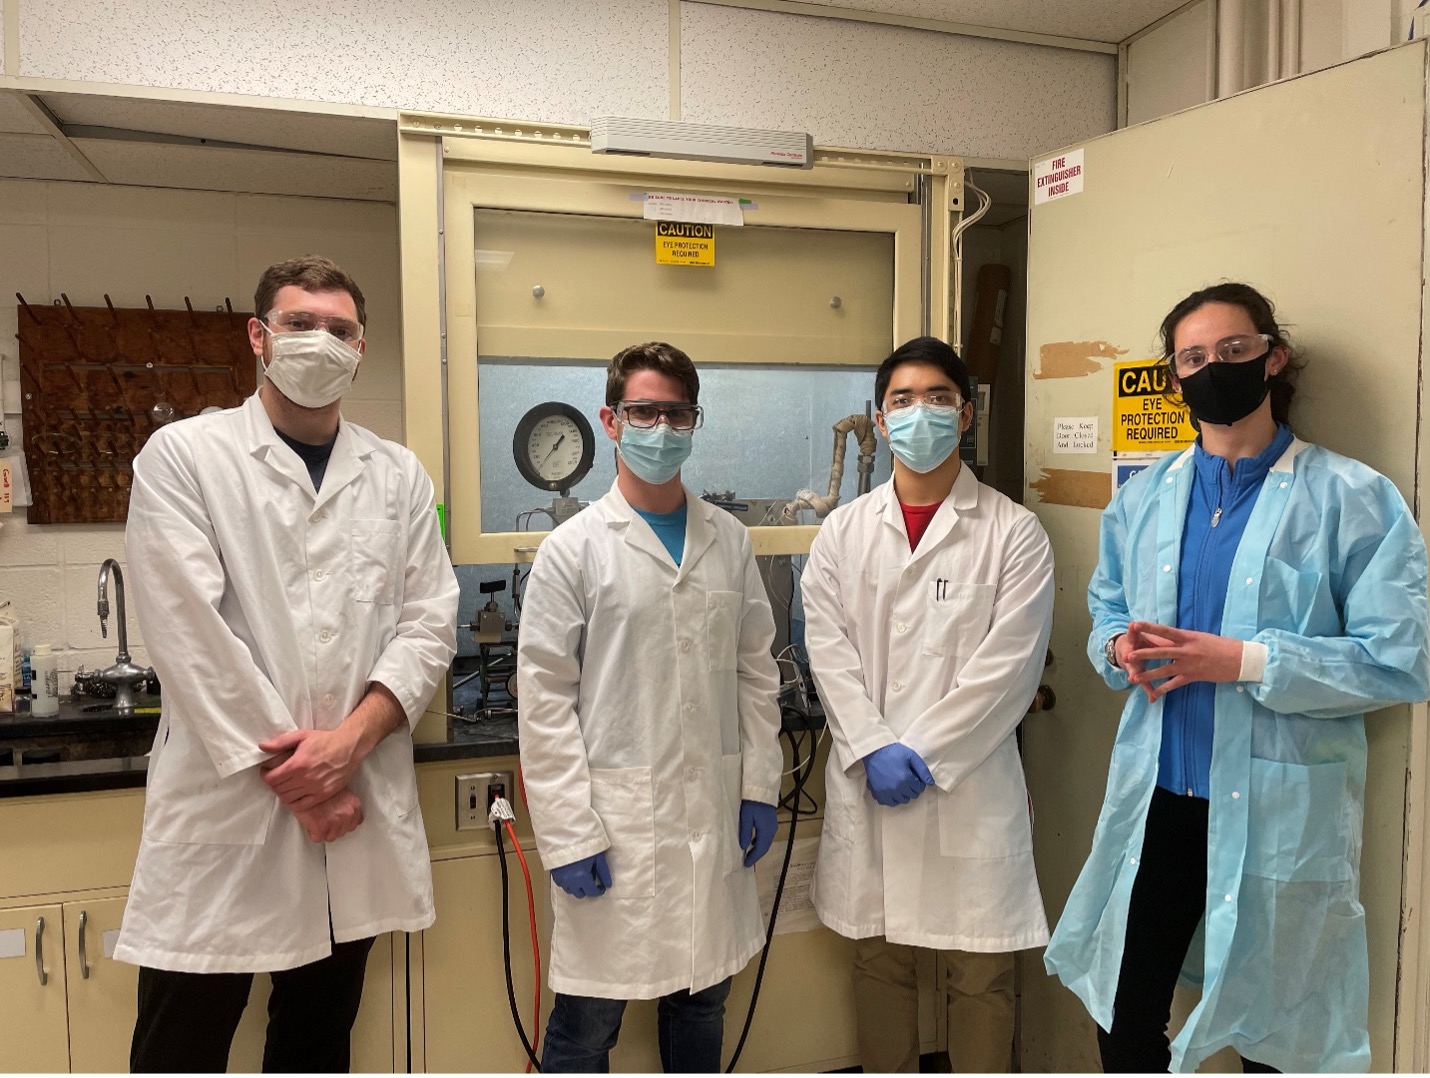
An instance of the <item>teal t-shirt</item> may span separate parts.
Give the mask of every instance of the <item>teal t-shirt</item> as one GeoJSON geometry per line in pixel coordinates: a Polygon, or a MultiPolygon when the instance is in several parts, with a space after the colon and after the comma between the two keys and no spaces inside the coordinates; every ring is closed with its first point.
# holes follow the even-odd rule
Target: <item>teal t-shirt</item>
{"type": "Polygon", "coordinates": [[[687,519],[687,506],[683,504],[678,510],[665,514],[648,512],[639,509],[635,510],[651,527],[670,554],[675,564],[679,566],[682,561],[687,519]]]}

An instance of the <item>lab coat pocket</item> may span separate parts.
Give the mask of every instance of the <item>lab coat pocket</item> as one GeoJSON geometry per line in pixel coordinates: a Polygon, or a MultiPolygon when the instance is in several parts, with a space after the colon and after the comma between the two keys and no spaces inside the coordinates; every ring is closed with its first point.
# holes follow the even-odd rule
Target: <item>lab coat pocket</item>
{"type": "Polygon", "coordinates": [[[146,839],[167,843],[248,846],[262,845],[266,841],[279,801],[263,781],[258,768],[246,769],[228,777],[190,783],[185,776],[171,775],[175,782],[159,784],[157,775],[146,800],[143,829],[146,839]]]}
{"type": "Polygon", "coordinates": [[[737,650],[742,593],[726,591],[710,591],[707,596],[707,627],[709,647],[709,668],[712,672],[734,670],[737,666],[737,650]]]}
{"type": "Polygon", "coordinates": [[[400,545],[402,529],[400,522],[386,519],[353,519],[350,531],[350,551],[353,585],[353,596],[357,601],[391,605],[395,600],[397,581],[405,570],[406,560],[401,554],[400,545]]]}
{"type": "Polygon", "coordinates": [[[597,769],[590,770],[592,807],[601,821],[610,843],[607,858],[613,884],[606,894],[606,898],[645,898],[655,894],[655,848],[654,797],[651,768],[597,769]]]}
{"type": "Polygon", "coordinates": [[[931,656],[971,656],[986,635],[990,626],[996,587],[991,584],[960,583],[941,578],[927,583],[927,596],[924,607],[923,654],[931,656]]]}
{"type": "Polygon", "coordinates": [[[922,795],[936,800],[940,853],[947,858],[997,859],[1026,853],[1032,850],[1031,809],[1015,740],[1010,737],[976,770],[950,792],[932,787],[922,795]]]}
{"type": "Polygon", "coordinates": [[[1311,765],[1252,758],[1246,868],[1247,874],[1288,882],[1318,881],[1335,882],[1352,880],[1353,820],[1344,762],[1311,765]]]}
{"type": "Polygon", "coordinates": [[[723,872],[726,876],[743,867],[744,850],[740,846],[739,822],[742,797],[742,757],[739,753],[721,756],[721,777],[722,801],[717,808],[723,810],[723,820],[719,826],[723,826],[725,861],[723,872]]]}

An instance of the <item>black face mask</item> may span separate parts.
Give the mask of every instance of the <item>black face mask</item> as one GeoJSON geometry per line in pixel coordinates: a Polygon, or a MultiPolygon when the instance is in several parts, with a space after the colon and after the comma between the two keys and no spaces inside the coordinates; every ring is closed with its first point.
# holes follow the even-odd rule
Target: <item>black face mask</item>
{"type": "Polygon", "coordinates": [[[1266,374],[1270,350],[1259,358],[1238,363],[1222,362],[1207,362],[1200,371],[1180,378],[1181,395],[1197,422],[1229,426],[1254,412],[1270,392],[1270,383],[1266,374]]]}

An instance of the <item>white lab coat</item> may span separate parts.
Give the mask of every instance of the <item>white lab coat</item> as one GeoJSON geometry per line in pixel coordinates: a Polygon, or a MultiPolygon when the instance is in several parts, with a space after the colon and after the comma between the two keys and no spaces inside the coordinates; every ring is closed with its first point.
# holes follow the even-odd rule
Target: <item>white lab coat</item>
{"type": "Polygon", "coordinates": [[[552,884],[553,921],[549,984],[555,992],[631,1000],[706,988],[741,969],[763,944],[763,926],[753,870],[744,868],[737,835],[741,799],[777,803],[782,756],[778,746],[777,669],[770,652],[774,623],[746,529],[729,514],[687,493],[687,534],[679,570],[660,540],[614,486],[606,496],[555,530],[540,546],[525,589],[518,653],[518,710],[524,782],[540,856],[548,871],[605,850],[614,883],[600,896],[576,899],[552,884]]]}
{"type": "Polygon", "coordinates": [[[981,952],[1004,952],[1041,945],[1049,936],[1033,863],[1029,801],[1014,733],[1037,689],[1050,632],[1054,593],[1052,553],[1046,535],[1034,515],[978,481],[965,466],[912,554],[892,481],[830,514],[813,543],[802,581],[809,659],[834,739],[826,776],[825,816],[814,889],[815,908],[824,924],[850,939],[884,935],[893,943],[981,952]],[[936,783],[903,807],[881,808],[868,791],[862,757],[897,740],[920,753],[936,783]]]}
{"type": "Polygon", "coordinates": [[[129,593],[152,661],[163,683],[163,711],[150,763],[142,839],[115,957],[128,962],[187,973],[269,971],[295,967],[329,955],[329,908],[334,939],[345,942],[394,930],[417,931],[433,923],[430,864],[416,788],[409,726],[388,736],[361,765],[349,786],[363,803],[364,823],[332,844],[313,843],[260,778],[258,742],[293,729],[333,729],[376,681],[390,689],[415,723],[448,668],[455,649],[456,579],[440,537],[431,482],[412,452],[343,420],[318,495],[304,465],[278,437],[257,395],[236,409],[188,419],[157,430],[135,461],[126,539],[129,593]]]}

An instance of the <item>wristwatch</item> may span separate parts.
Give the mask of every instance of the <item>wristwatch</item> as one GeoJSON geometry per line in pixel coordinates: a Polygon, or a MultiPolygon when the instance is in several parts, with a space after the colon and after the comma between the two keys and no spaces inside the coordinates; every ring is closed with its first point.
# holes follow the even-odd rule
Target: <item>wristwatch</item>
{"type": "Polygon", "coordinates": [[[1103,652],[1105,660],[1108,664],[1114,668],[1120,669],[1120,665],[1117,660],[1116,655],[1116,645],[1117,641],[1124,633],[1120,632],[1108,638],[1104,645],[1103,652]]]}

